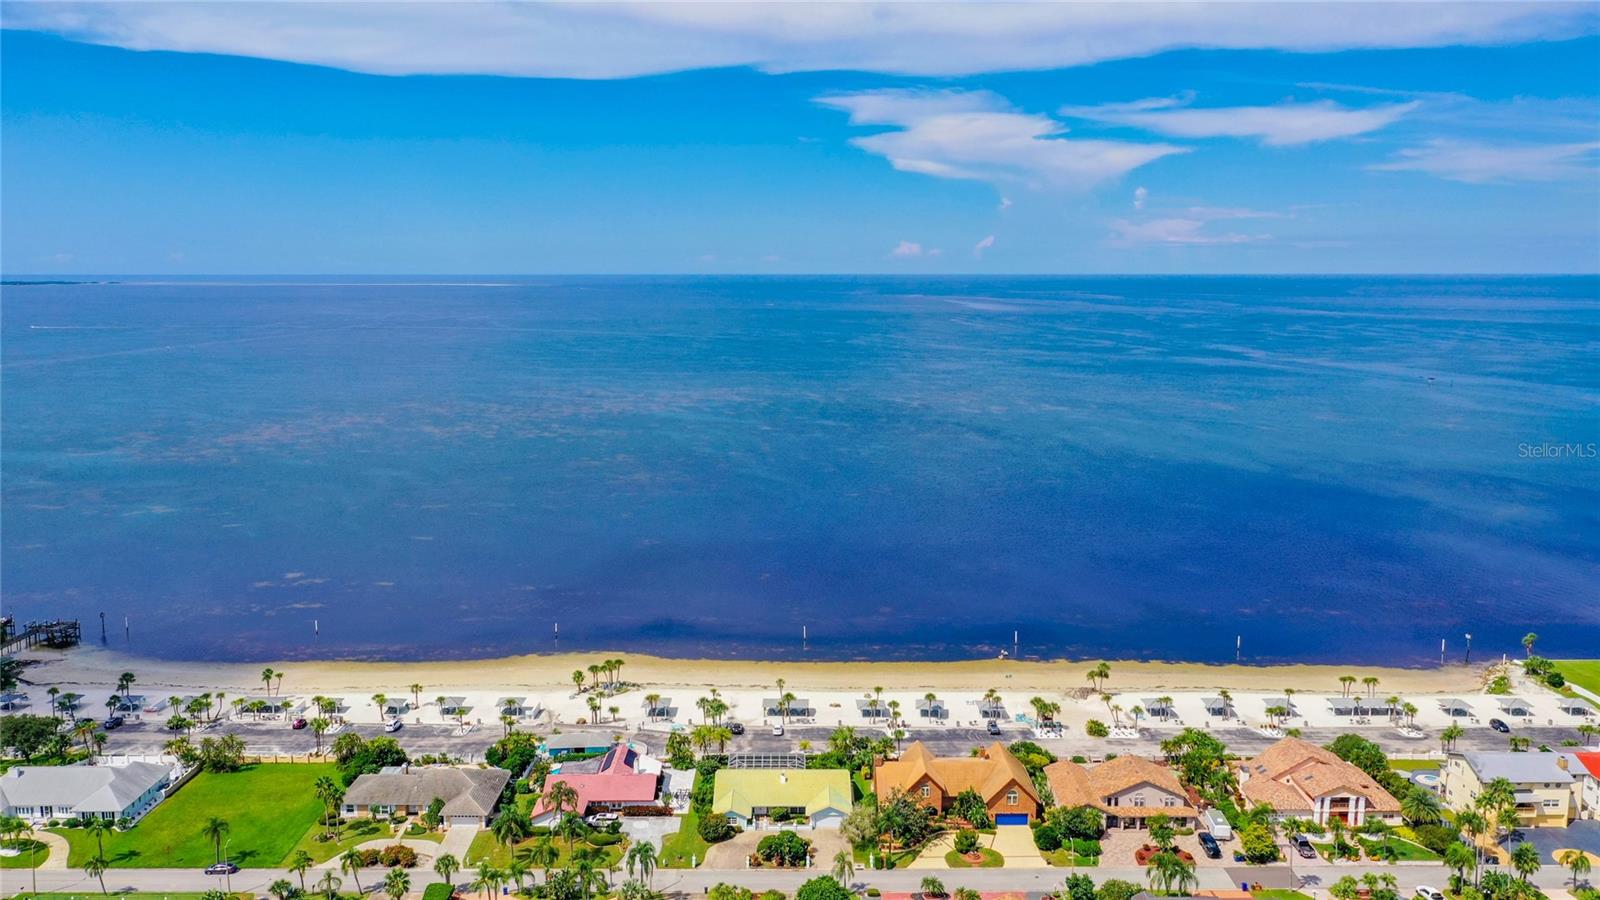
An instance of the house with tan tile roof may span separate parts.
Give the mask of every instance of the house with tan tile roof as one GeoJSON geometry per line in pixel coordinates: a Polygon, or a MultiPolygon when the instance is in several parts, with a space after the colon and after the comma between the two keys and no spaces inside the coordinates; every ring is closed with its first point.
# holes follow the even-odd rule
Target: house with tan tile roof
{"type": "Polygon", "coordinates": [[[1149,818],[1158,815],[1167,816],[1175,827],[1193,827],[1199,812],[1189,804],[1186,792],[1170,767],[1136,756],[1119,756],[1091,767],[1063,760],[1047,766],[1044,771],[1057,804],[1066,807],[1090,806],[1103,812],[1109,829],[1141,829],[1147,827],[1149,818]]]}
{"type": "Polygon", "coordinates": [[[1399,802],[1363,771],[1324,748],[1297,738],[1284,738],[1269,747],[1256,757],[1241,763],[1238,770],[1241,793],[1248,805],[1267,804],[1278,818],[1309,819],[1323,826],[1337,819],[1349,826],[1360,826],[1373,817],[1393,824],[1400,821],[1399,802]]]}
{"type": "Polygon", "coordinates": [[[881,802],[896,789],[902,790],[923,805],[943,812],[948,810],[958,795],[971,788],[982,797],[991,816],[1000,825],[1025,825],[1040,815],[1039,795],[1027,770],[1003,744],[996,742],[982,749],[977,757],[937,757],[919,740],[905,749],[898,759],[878,762],[874,770],[874,791],[881,802]]]}

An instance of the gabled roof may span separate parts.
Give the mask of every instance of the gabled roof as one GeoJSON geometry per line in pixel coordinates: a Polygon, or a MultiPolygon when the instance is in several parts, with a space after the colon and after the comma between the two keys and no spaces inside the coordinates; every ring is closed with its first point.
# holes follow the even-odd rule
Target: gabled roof
{"type": "Polygon", "coordinates": [[[443,815],[490,815],[511,775],[504,769],[440,766],[411,767],[408,771],[360,775],[346,791],[343,802],[359,806],[371,805],[425,807],[435,799],[444,800],[443,815]]]}
{"type": "Polygon", "coordinates": [[[1187,794],[1173,771],[1168,767],[1138,756],[1119,756],[1090,768],[1068,761],[1059,761],[1046,767],[1044,771],[1058,805],[1070,807],[1089,806],[1119,815],[1146,816],[1161,814],[1182,817],[1194,817],[1198,812],[1187,804],[1187,794]],[[1110,806],[1105,799],[1145,784],[1165,794],[1179,798],[1180,806],[1110,806]]]}
{"type": "Polygon", "coordinates": [[[1592,777],[1600,779],[1600,752],[1578,752],[1572,754],[1587,772],[1592,777]]]}
{"type": "Polygon", "coordinates": [[[803,807],[809,816],[830,808],[847,813],[851,808],[852,789],[849,773],[843,770],[828,769],[720,769],[715,775],[712,811],[720,816],[731,812],[748,819],[754,807],[803,807]]]}
{"type": "Polygon", "coordinates": [[[949,797],[973,788],[986,802],[991,802],[1013,782],[1032,803],[1039,803],[1038,793],[1026,768],[1002,743],[996,742],[983,749],[978,757],[937,757],[919,740],[906,748],[898,760],[886,761],[878,765],[874,773],[875,791],[880,798],[885,797],[895,788],[909,791],[927,775],[949,797]]]}
{"type": "Polygon", "coordinates": [[[1457,754],[1467,762],[1482,781],[1504,778],[1515,784],[1522,783],[1551,783],[1570,784],[1573,776],[1559,765],[1560,754],[1535,752],[1490,751],[1470,751],[1457,754]]]}
{"type": "Polygon", "coordinates": [[[549,793],[549,787],[555,783],[566,783],[574,789],[578,796],[576,812],[581,815],[594,803],[650,804],[658,798],[660,766],[619,741],[600,759],[594,771],[570,771],[564,766],[563,771],[547,775],[545,792],[530,812],[536,817],[552,811],[545,799],[549,793]]]}
{"type": "Polygon", "coordinates": [[[36,807],[45,805],[70,808],[79,813],[120,813],[149,790],[170,778],[171,771],[168,767],[152,763],[133,762],[116,766],[16,766],[0,777],[0,795],[10,807],[36,807]]]}
{"type": "Polygon", "coordinates": [[[1255,758],[1240,763],[1241,793],[1251,802],[1267,804],[1279,812],[1309,810],[1318,798],[1333,795],[1358,795],[1364,797],[1372,810],[1383,812],[1399,811],[1399,802],[1358,767],[1343,760],[1329,750],[1298,738],[1284,738],[1270,746],[1255,758]]]}

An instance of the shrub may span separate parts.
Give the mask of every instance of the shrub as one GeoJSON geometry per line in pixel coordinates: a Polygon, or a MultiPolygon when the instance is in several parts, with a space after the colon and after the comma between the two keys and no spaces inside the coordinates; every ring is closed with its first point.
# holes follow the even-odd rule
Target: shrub
{"type": "Polygon", "coordinates": [[[1144,889],[1141,885],[1121,879],[1109,879],[1099,885],[1096,894],[1096,900],[1129,900],[1144,889]]]}
{"type": "Polygon", "coordinates": [[[826,876],[820,876],[811,879],[802,884],[795,895],[795,900],[854,900],[854,894],[837,883],[833,878],[826,876]]]}
{"type": "Polygon", "coordinates": [[[1414,839],[1419,844],[1436,853],[1443,854],[1450,846],[1459,840],[1459,833],[1449,826],[1434,824],[1415,826],[1412,830],[1414,839]]]}
{"type": "Polygon", "coordinates": [[[710,888],[707,894],[708,900],[752,900],[754,894],[748,889],[724,883],[718,883],[710,888]]]}
{"type": "Polygon", "coordinates": [[[1080,765],[1088,763],[1087,757],[1080,755],[1074,755],[1070,758],[1072,762],[1080,765]]]}
{"type": "Polygon", "coordinates": [[[1096,900],[1096,894],[1094,882],[1089,876],[1079,873],[1075,873],[1067,878],[1059,895],[1062,900],[1096,900]]]}
{"type": "Polygon", "coordinates": [[[810,842],[793,831],[781,831],[781,832],[763,837],[757,845],[756,854],[761,860],[783,866],[794,867],[804,865],[809,856],[810,842]]]}
{"type": "Polygon", "coordinates": [[[1092,719],[1085,724],[1085,733],[1092,737],[1103,738],[1109,736],[1109,728],[1103,721],[1092,719]]]}
{"type": "Polygon", "coordinates": [[[442,883],[430,883],[424,890],[422,900],[450,900],[453,894],[452,888],[442,883]]]}
{"type": "Polygon", "coordinates": [[[881,891],[875,887],[869,887],[866,892],[867,897],[881,897],[881,891]]]}
{"type": "Polygon", "coordinates": [[[736,832],[735,827],[724,818],[716,816],[709,816],[700,820],[698,824],[698,831],[700,838],[708,843],[718,843],[732,838],[736,832]]]}
{"type": "Polygon", "coordinates": [[[1035,845],[1040,851],[1049,852],[1059,849],[1063,845],[1060,833],[1055,826],[1045,823],[1034,829],[1033,834],[1035,845]]]}
{"type": "Polygon", "coordinates": [[[379,860],[383,866],[388,867],[410,868],[415,866],[417,861],[417,854],[415,850],[402,844],[393,844],[382,849],[379,860]]]}
{"type": "Polygon", "coordinates": [[[954,848],[958,853],[968,854],[978,850],[978,837],[975,831],[968,829],[964,829],[955,835],[954,848]]]}
{"type": "Polygon", "coordinates": [[[1052,816],[1064,838],[1096,839],[1102,836],[1105,829],[1104,815],[1097,809],[1087,806],[1077,806],[1053,812],[1052,816]]]}
{"type": "Polygon", "coordinates": [[[622,807],[619,811],[619,815],[631,817],[666,817],[674,815],[673,809],[669,806],[661,805],[637,805],[622,807]]]}
{"type": "Polygon", "coordinates": [[[1265,824],[1258,822],[1252,822],[1240,832],[1241,849],[1247,860],[1257,863],[1264,863],[1276,860],[1279,854],[1276,843],[1265,824]]]}
{"type": "Polygon", "coordinates": [[[786,896],[780,891],[774,889],[770,889],[758,895],[759,900],[786,900],[786,896]]]}
{"type": "Polygon", "coordinates": [[[613,845],[619,843],[622,839],[622,835],[618,833],[604,832],[596,832],[589,835],[587,839],[590,844],[597,847],[601,847],[613,845]]]}
{"type": "Polygon", "coordinates": [[[1099,841],[1090,839],[1076,839],[1071,842],[1071,850],[1077,856],[1097,858],[1102,855],[1103,850],[1099,841]]]}

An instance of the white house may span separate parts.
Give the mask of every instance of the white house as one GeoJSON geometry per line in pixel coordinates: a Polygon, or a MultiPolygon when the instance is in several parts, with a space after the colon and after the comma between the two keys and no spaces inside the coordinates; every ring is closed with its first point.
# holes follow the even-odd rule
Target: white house
{"type": "Polygon", "coordinates": [[[0,775],[0,814],[17,816],[32,822],[69,818],[137,821],[160,802],[174,775],[173,770],[167,766],[143,762],[131,762],[123,765],[17,766],[0,775]]]}

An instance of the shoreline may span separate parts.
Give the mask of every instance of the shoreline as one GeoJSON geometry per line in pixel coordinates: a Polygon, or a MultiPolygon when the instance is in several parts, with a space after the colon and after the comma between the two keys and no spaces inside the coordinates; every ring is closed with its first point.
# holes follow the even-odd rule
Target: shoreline
{"type": "MultiPolygon", "coordinates": [[[[1090,688],[1086,673],[1102,660],[826,661],[743,660],[663,657],[616,651],[568,652],[466,660],[372,661],[352,660],[291,660],[251,663],[222,663],[157,659],[86,644],[63,651],[31,650],[18,656],[30,663],[22,675],[26,683],[112,687],[122,671],[136,673],[135,691],[163,688],[248,692],[262,689],[260,673],[265,667],[284,672],[283,689],[293,694],[396,691],[414,682],[429,685],[428,690],[520,689],[571,692],[573,672],[606,659],[624,659],[622,679],[648,687],[718,688],[723,690],[770,689],[783,678],[792,690],[869,692],[872,688],[956,691],[998,689],[1010,692],[1072,693],[1090,688]]],[[[1340,675],[1379,676],[1385,691],[1431,694],[1480,690],[1482,665],[1411,668],[1347,664],[1263,664],[1105,660],[1113,669],[1108,690],[1201,690],[1206,689],[1336,691],[1340,675]]]]}

